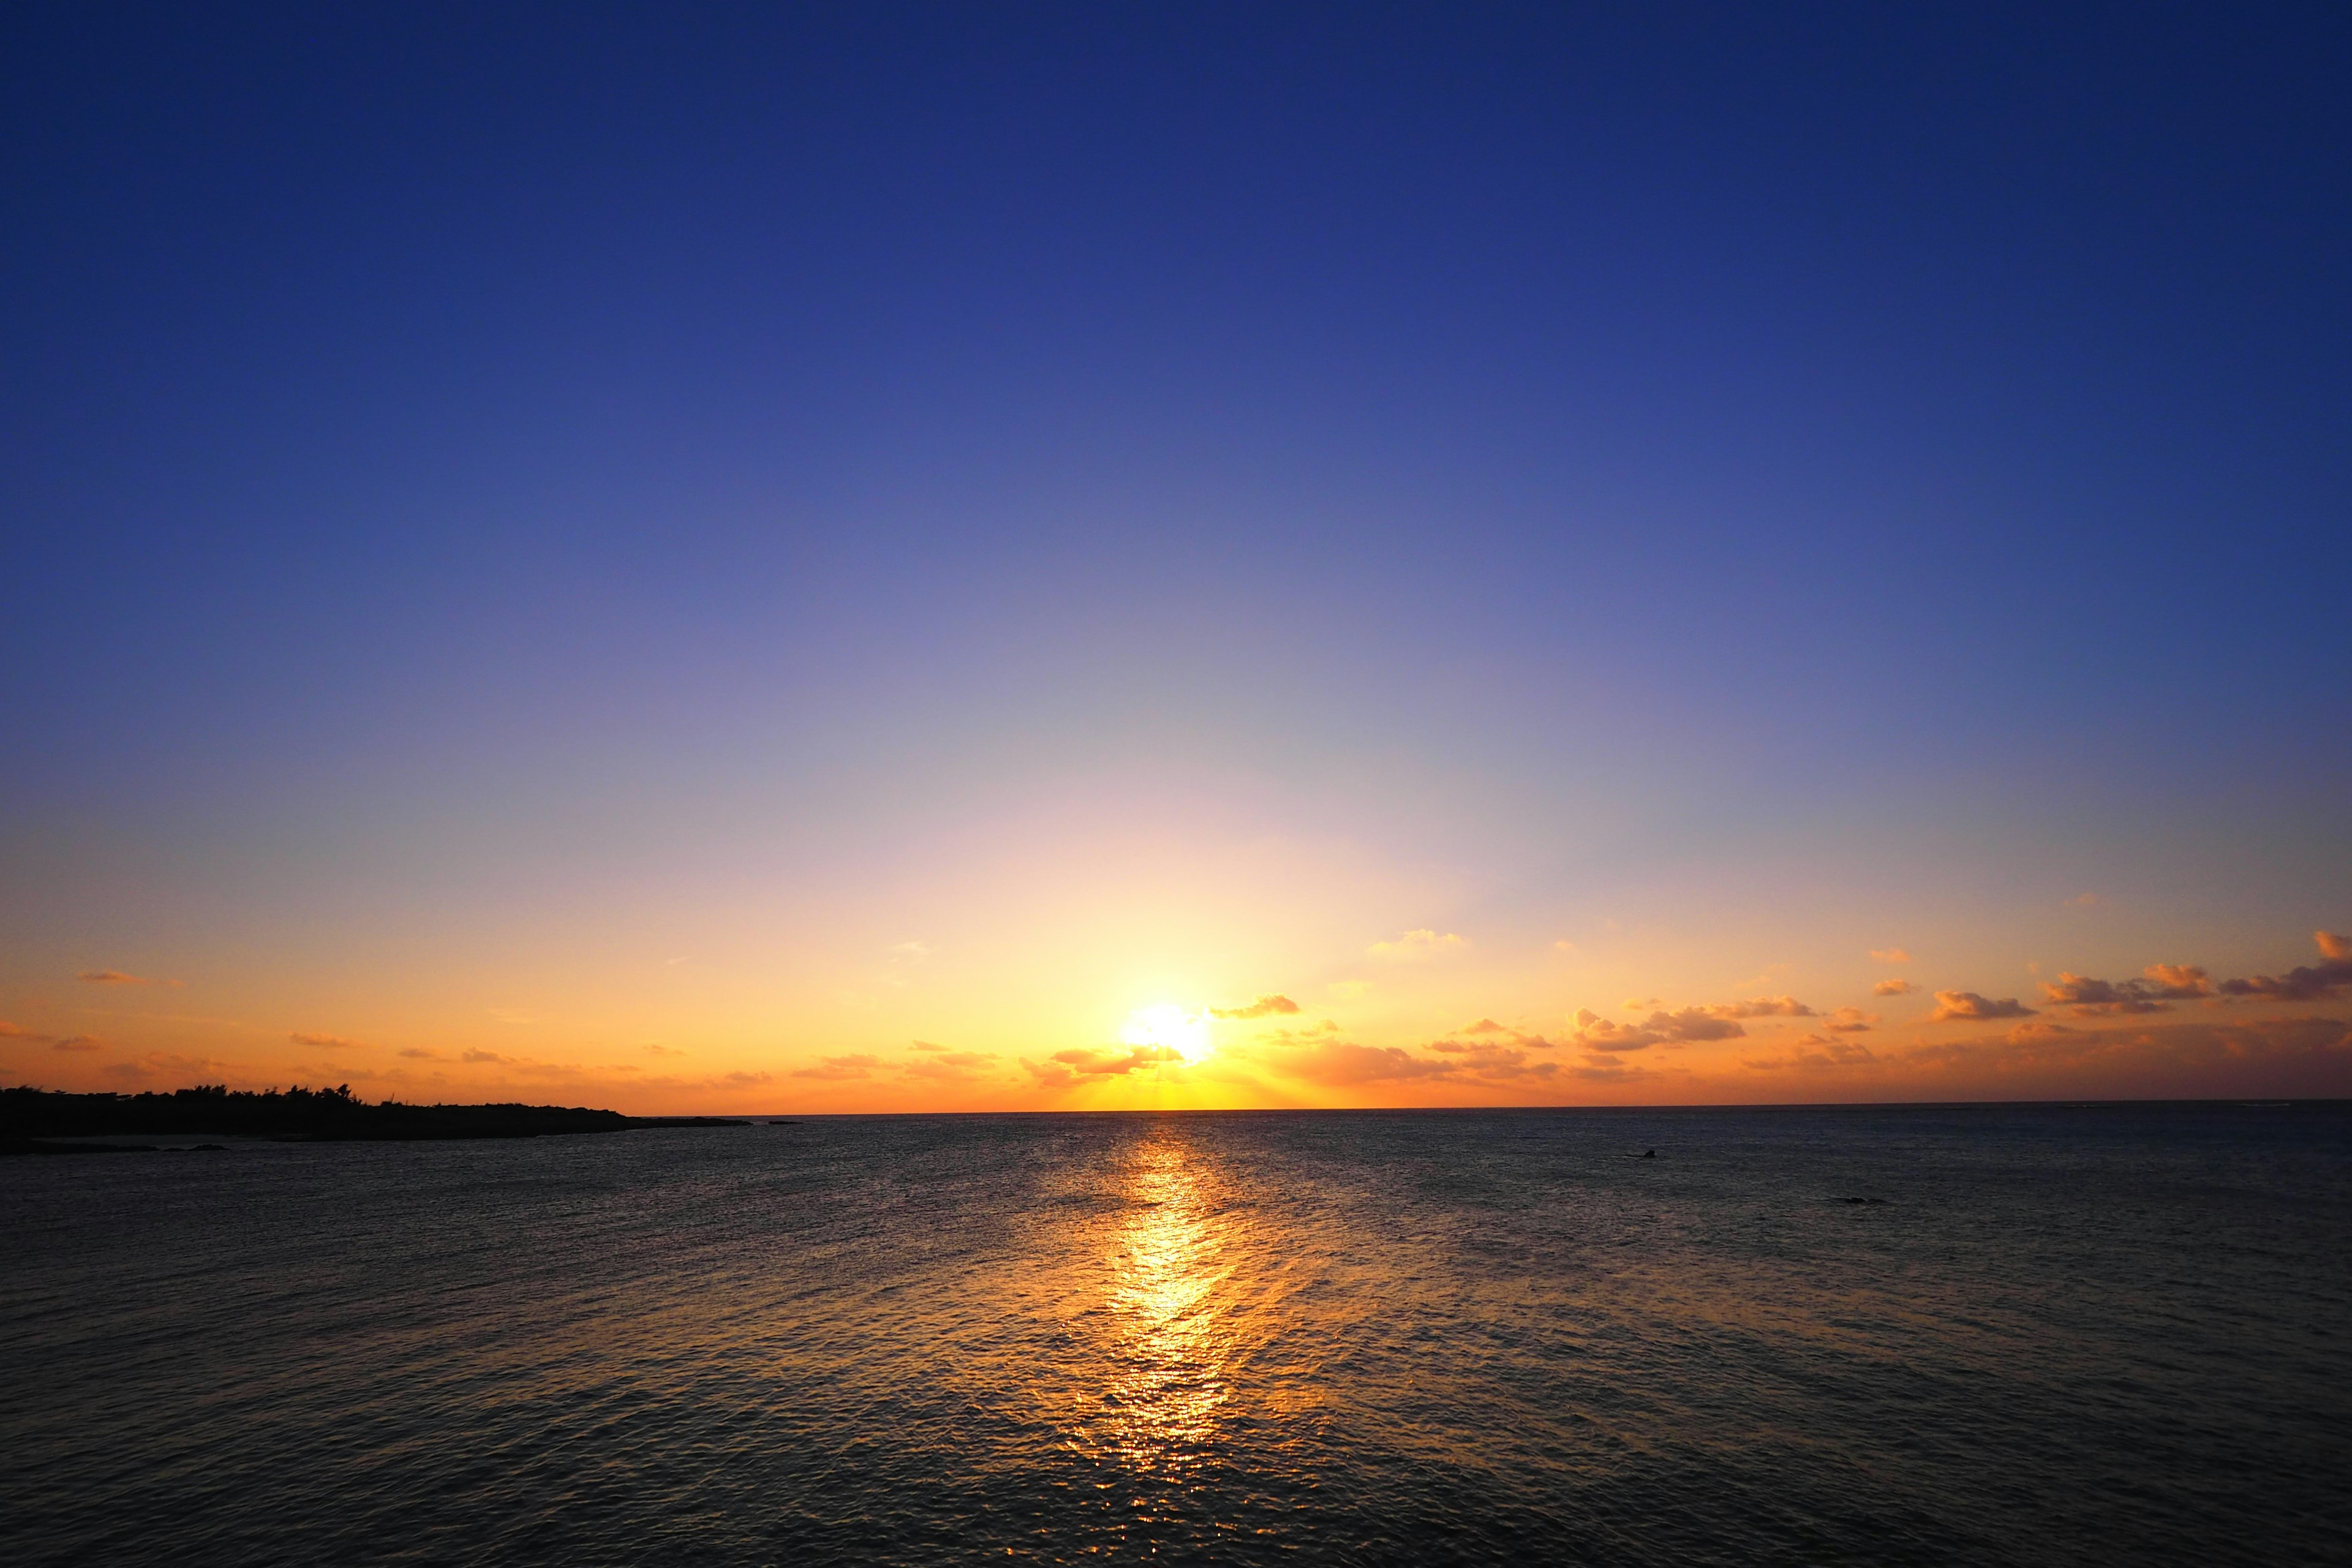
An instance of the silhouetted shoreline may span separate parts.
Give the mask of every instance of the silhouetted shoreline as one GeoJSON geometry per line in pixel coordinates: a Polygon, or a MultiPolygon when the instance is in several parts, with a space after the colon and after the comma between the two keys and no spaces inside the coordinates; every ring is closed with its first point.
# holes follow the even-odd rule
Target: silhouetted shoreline
{"type": "Polygon", "coordinates": [[[635,1117],[606,1110],[515,1104],[411,1105],[389,1100],[371,1105],[353,1095],[347,1087],[234,1092],[224,1086],[200,1086],[163,1093],[78,1093],[26,1088],[0,1089],[0,1154],[154,1152],[152,1146],[59,1143],[58,1140],[110,1137],[241,1136],[283,1141],[405,1141],[528,1137],[623,1131],[647,1128],[748,1126],[744,1120],[713,1117],[635,1117]]]}

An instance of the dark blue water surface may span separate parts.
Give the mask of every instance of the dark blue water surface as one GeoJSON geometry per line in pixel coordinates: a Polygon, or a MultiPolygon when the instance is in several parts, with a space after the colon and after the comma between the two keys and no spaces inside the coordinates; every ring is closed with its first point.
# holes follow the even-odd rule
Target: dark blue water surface
{"type": "Polygon", "coordinates": [[[225,1152],[0,1163],[8,1237],[0,1304],[7,1366],[0,1557],[12,1563],[1061,1562],[2285,1563],[2352,1560],[2352,1112],[2342,1105],[1885,1110],[1104,1115],[820,1119],[782,1125],[472,1143],[235,1145],[225,1152]]]}

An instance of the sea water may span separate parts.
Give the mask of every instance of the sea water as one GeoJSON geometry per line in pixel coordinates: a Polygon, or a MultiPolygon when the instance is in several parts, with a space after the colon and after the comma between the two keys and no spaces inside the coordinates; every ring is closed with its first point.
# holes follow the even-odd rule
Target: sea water
{"type": "Polygon", "coordinates": [[[2290,1563],[2352,1560],[2352,1110],[2341,1105],[1043,1115],[802,1119],[788,1124],[450,1144],[234,1144],[220,1152],[13,1159],[2,1164],[5,1484],[0,1556],[10,1563],[1078,1562],[1260,1563],[2290,1563]]]}

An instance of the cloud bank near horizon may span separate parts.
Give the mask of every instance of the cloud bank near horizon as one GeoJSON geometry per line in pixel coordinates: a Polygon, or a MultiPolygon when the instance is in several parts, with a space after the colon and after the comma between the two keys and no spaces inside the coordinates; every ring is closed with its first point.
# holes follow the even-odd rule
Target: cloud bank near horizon
{"type": "MultiPolygon", "coordinates": [[[[912,1039],[896,1058],[870,1049],[835,1050],[690,1078],[478,1047],[383,1044],[299,1028],[278,1037],[324,1056],[294,1067],[297,1081],[352,1081],[375,1095],[424,1099],[557,1092],[625,1100],[772,1097],[776,1085],[830,1102],[961,1104],[1090,1103],[1136,1087],[1216,1083],[1277,1102],[1505,1102],[2075,1096],[2126,1098],[2170,1093],[2352,1094],[2352,1026],[2313,1010],[2352,994],[2352,939],[2324,929],[2314,933],[2320,962],[2217,980],[2206,964],[2158,961],[2125,980],[2068,971],[2040,983],[2036,1003],[1953,985],[1933,991],[1932,1005],[1906,1018],[1783,993],[1672,1005],[1641,997],[1619,1019],[1580,1007],[1557,1029],[1483,1014],[1444,1032],[1402,1042],[1370,1037],[1330,1016],[1309,1021],[1283,991],[1206,1013],[1224,1023],[1249,1024],[1203,1063],[1164,1046],[1074,1047],[1028,1057],[912,1039]]],[[[176,1087],[175,1078],[269,1088],[286,1073],[218,1054],[11,1021],[0,1024],[0,1051],[39,1049],[41,1058],[4,1060],[11,1082],[66,1078],[135,1089],[176,1087]]],[[[1868,984],[1880,1005],[1921,988],[1868,984]]],[[[639,1046],[666,1061],[689,1054],[674,1046],[639,1046]]]]}

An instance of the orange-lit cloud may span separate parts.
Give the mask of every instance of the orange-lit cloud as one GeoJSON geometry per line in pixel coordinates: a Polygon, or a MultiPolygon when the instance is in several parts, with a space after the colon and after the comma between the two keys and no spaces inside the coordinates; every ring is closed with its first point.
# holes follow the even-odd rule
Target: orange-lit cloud
{"type": "Polygon", "coordinates": [[[823,1081],[839,1081],[870,1079],[876,1069],[884,1066],[882,1058],[869,1054],[846,1054],[822,1058],[817,1065],[793,1070],[791,1077],[823,1081]]]}
{"type": "Polygon", "coordinates": [[[294,1032],[288,1037],[295,1044],[316,1048],[333,1050],[355,1050],[366,1048],[361,1042],[330,1034],[294,1032]]]}
{"type": "Polygon", "coordinates": [[[1211,1008],[1210,1013],[1214,1018],[1229,1020],[1248,1020],[1274,1015],[1292,1015],[1300,1012],[1300,1005],[1284,994],[1265,994],[1244,1005],[1233,1008],[1211,1008]]]}
{"type": "Polygon", "coordinates": [[[159,1080],[174,1085],[190,1085],[229,1075],[228,1065],[207,1058],[162,1051],[150,1051],[140,1058],[109,1064],[103,1070],[108,1076],[134,1083],[159,1080]]]}
{"type": "Polygon", "coordinates": [[[2352,941],[2323,930],[2315,933],[2315,940],[2328,961],[2315,966],[2296,966],[2283,976],[2259,975],[2225,981],[2217,987],[2221,994],[2237,997],[2257,997],[2287,1002],[2333,999],[2352,984],[2352,957],[2345,954],[2352,941]]]}
{"type": "Polygon", "coordinates": [[[998,1059],[994,1053],[947,1050],[918,1041],[914,1047],[932,1053],[917,1061],[902,1065],[900,1070],[902,1077],[945,1084],[967,1084],[978,1082],[994,1076],[988,1067],[998,1059]]]}
{"type": "Polygon", "coordinates": [[[1795,1070],[1819,1072],[1852,1068],[1878,1060],[1871,1049],[1861,1043],[1810,1033],[1790,1042],[1788,1047],[1778,1055],[1742,1058],[1742,1065],[1748,1069],[1765,1071],[1795,1070]]]}
{"type": "Polygon", "coordinates": [[[1184,1061],[1183,1053],[1165,1046],[1144,1046],[1116,1049],[1072,1048],[1055,1052],[1045,1064],[1023,1058],[1022,1065],[1041,1088],[1068,1088],[1089,1078],[1098,1079],[1123,1077],[1142,1069],[1184,1061]]]}
{"type": "Polygon", "coordinates": [[[175,980],[144,977],[112,969],[100,969],[80,971],[76,977],[86,984],[106,986],[178,986],[181,983],[175,980]]]}
{"type": "Polygon", "coordinates": [[[2150,964],[2141,977],[2115,984],[2063,971],[2057,982],[2042,982],[2041,987],[2047,1003],[2066,1007],[2073,1016],[2083,1017],[2168,1012],[2173,1001],[2211,996],[2214,991],[2201,965],[2150,964]]]}
{"type": "Polygon", "coordinates": [[[1438,932],[1431,929],[1421,929],[1407,931],[1395,941],[1376,942],[1367,950],[1371,957],[1391,962],[1411,962],[1427,959],[1456,951],[1467,945],[1467,940],[1457,934],[1438,932]]]}
{"type": "Polygon", "coordinates": [[[1891,964],[1909,963],[1913,956],[1905,949],[1898,946],[1885,949],[1869,951],[1869,957],[1875,962],[1891,964]]]}
{"type": "Polygon", "coordinates": [[[1834,1010],[1825,1019],[1823,1027],[1832,1033],[1844,1034],[1867,1032],[1881,1020],[1881,1016],[1853,1006],[1844,1006],[1834,1010]]]}
{"type": "Polygon", "coordinates": [[[1183,1061],[1182,1053],[1170,1047],[1154,1045],[1115,1050],[1076,1048],[1055,1052],[1051,1059],[1083,1076],[1123,1075],[1163,1063],[1183,1061]]]}
{"type": "Polygon", "coordinates": [[[1712,1017],[1723,1019],[1741,1019],[1778,1016],[1811,1016],[1815,1015],[1811,1007],[1787,995],[1775,997],[1759,997],[1747,1001],[1706,1005],[1694,1010],[1712,1017]]]}
{"type": "Polygon", "coordinates": [[[1940,990],[1935,993],[1937,1006],[1930,1016],[1930,1021],[1987,1020],[2033,1016],[2037,1010],[2024,1005],[2016,998],[1992,1000],[1974,992],[1940,990]]]}
{"type": "Polygon", "coordinates": [[[1312,1083],[1336,1087],[1392,1082],[1444,1076],[1450,1070],[1445,1064],[1413,1056],[1398,1047],[1371,1047],[1342,1040],[1328,1040],[1283,1054],[1281,1064],[1288,1075],[1312,1083]]]}
{"type": "Polygon", "coordinates": [[[415,1059],[432,1060],[443,1059],[441,1053],[434,1049],[424,1047],[406,1047],[400,1050],[398,1055],[403,1058],[415,1059]]]}
{"type": "Polygon", "coordinates": [[[1973,1089],[2008,1087],[2017,1093],[2068,1093],[2110,1086],[2142,1094],[2246,1093],[2340,1094],[2352,1077],[2352,1028],[2342,1020],[2272,1018],[2231,1025],[2194,1022],[2077,1031],[2044,1024],[1998,1037],[1918,1047],[1905,1054],[1898,1065],[1914,1079],[1956,1077],[1973,1089]]]}
{"type": "Polygon", "coordinates": [[[104,1048],[104,1042],[96,1037],[82,1035],[56,1040],[52,1047],[53,1050],[64,1052],[92,1052],[104,1048]]]}
{"type": "Polygon", "coordinates": [[[1640,1050],[1659,1044],[1714,1041],[1744,1037],[1747,1030],[1737,1021],[1707,1007],[1692,1006],[1675,1012],[1655,1011],[1639,1025],[1618,1025],[1582,1009],[1575,1016],[1576,1028],[1570,1042],[1591,1053],[1613,1054],[1640,1050]]]}
{"type": "Polygon", "coordinates": [[[17,1039],[37,1043],[49,1041],[51,1037],[26,1029],[20,1026],[5,1021],[0,1021],[0,1038],[17,1039]]]}
{"type": "Polygon", "coordinates": [[[1872,986],[1872,994],[1878,996],[1892,996],[1906,994],[1917,988],[1912,981],[1903,978],[1892,978],[1878,982],[1872,986]]]}

